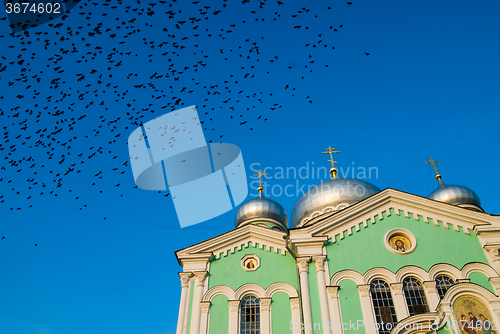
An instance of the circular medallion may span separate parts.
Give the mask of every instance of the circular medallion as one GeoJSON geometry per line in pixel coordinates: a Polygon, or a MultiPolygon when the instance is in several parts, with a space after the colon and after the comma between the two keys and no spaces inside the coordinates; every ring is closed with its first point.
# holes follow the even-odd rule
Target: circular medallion
{"type": "Polygon", "coordinates": [[[386,233],[384,240],[385,245],[388,250],[394,253],[399,254],[407,254],[413,252],[417,244],[415,236],[409,231],[404,229],[393,229],[386,233]]]}

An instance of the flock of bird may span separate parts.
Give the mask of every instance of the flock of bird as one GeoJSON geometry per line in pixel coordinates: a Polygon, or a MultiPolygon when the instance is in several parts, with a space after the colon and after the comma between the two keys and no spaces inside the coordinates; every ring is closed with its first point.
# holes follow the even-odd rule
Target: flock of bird
{"type": "MultiPolygon", "coordinates": [[[[123,152],[128,135],[137,127],[157,116],[196,103],[206,135],[210,140],[217,141],[223,138],[223,126],[231,125],[250,131],[282,109],[283,101],[299,94],[296,83],[306,79],[313,70],[325,70],[329,65],[323,56],[335,52],[335,35],[345,29],[343,24],[332,24],[332,3],[315,3],[316,10],[307,7],[307,1],[299,5],[276,1],[178,1],[174,0],[153,2],[106,0],[102,2],[83,0],[69,12],[45,24],[16,32],[0,32],[0,44],[3,50],[0,59],[0,125],[3,135],[0,144],[0,196],[0,205],[13,211],[33,207],[38,196],[73,196],[81,211],[87,207],[81,187],[95,189],[95,193],[102,193],[111,187],[118,187],[130,180],[128,154],[117,154],[118,146],[123,152]],[[294,46],[309,54],[300,64],[283,61],[288,55],[266,41],[275,37],[276,29],[297,39],[306,38],[309,42],[294,46]]],[[[342,2],[343,6],[351,7],[353,2],[342,2]]],[[[314,103],[309,94],[306,101],[314,103]]]]}

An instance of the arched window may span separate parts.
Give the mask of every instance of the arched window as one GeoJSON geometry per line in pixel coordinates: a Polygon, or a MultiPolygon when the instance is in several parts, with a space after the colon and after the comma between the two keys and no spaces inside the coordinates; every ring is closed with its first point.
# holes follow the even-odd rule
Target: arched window
{"type": "Polygon", "coordinates": [[[421,283],[415,278],[411,277],[408,277],[403,280],[403,291],[404,291],[407,304],[410,315],[411,316],[418,314],[429,312],[424,291],[421,283]]]}
{"type": "Polygon", "coordinates": [[[390,289],[388,285],[385,281],[381,280],[374,280],[371,284],[370,290],[373,304],[375,312],[377,324],[379,334],[389,334],[393,326],[397,321],[391,293],[390,289]]]}
{"type": "Polygon", "coordinates": [[[260,303],[258,299],[254,296],[246,296],[241,300],[240,307],[240,334],[260,334],[260,303]]]}
{"type": "Polygon", "coordinates": [[[436,288],[438,292],[440,299],[442,299],[449,288],[453,285],[454,285],[454,281],[449,276],[444,275],[440,275],[435,278],[436,283],[436,288]]]}

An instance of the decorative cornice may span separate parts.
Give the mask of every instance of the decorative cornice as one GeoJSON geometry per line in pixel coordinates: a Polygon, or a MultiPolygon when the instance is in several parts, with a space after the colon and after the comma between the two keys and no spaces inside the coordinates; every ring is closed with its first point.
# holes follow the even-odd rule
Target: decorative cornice
{"type": "Polygon", "coordinates": [[[427,289],[430,292],[435,293],[436,291],[436,281],[424,281],[423,284],[427,289]]]}
{"type": "Polygon", "coordinates": [[[362,297],[369,297],[370,295],[370,288],[371,288],[370,284],[366,284],[362,285],[358,285],[358,289],[361,296],[362,297]]]}
{"type": "Polygon", "coordinates": [[[259,299],[260,303],[260,306],[262,311],[268,311],[270,310],[271,302],[271,298],[261,298],[259,299]]]}
{"type": "Polygon", "coordinates": [[[230,312],[238,312],[239,307],[240,303],[240,301],[238,300],[229,300],[230,312]]]}
{"type": "Polygon", "coordinates": [[[210,301],[202,301],[201,303],[200,301],[201,307],[201,313],[205,313],[205,314],[209,313],[209,311],[211,303],[210,301]]]}
{"type": "Polygon", "coordinates": [[[326,288],[328,293],[332,299],[334,298],[338,298],[339,294],[338,293],[339,286],[327,286],[326,288]]]}
{"type": "MultiPolygon", "coordinates": [[[[429,223],[431,219],[435,225],[447,228],[452,227],[456,232],[461,230],[467,234],[476,226],[494,226],[496,230],[500,231],[500,219],[485,213],[476,212],[445,203],[393,189],[388,188],[360,202],[335,213],[323,215],[314,219],[302,228],[297,229],[302,234],[306,233],[311,236],[322,236],[326,235],[335,242],[338,235],[342,240],[345,234],[350,235],[355,231],[359,231],[360,227],[367,227],[369,222],[373,224],[391,215],[391,209],[398,216],[401,210],[408,219],[412,214],[414,219],[429,223]]],[[[297,231],[293,229],[288,232],[292,235],[297,231]]]]}
{"type": "Polygon", "coordinates": [[[283,232],[251,224],[243,226],[202,242],[176,252],[179,261],[188,256],[195,256],[198,254],[213,254],[218,260],[222,255],[226,257],[228,253],[234,253],[236,249],[240,250],[250,244],[255,247],[258,243],[260,250],[265,246],[269,252],[272,248],[275,253],[281,252],[282,255],[286,255],[287,247],[285,238],[287,234],[283,232]]]}
{"type": "Polygon", "coordinates": [[[179,275],[181,282],[181,286],[182,288],[190,286],[189,285],[189,281],[190,283],[191,278],[193,275],[193,273],[189,272],[180,272],[179,275]]]}
{"type": "Polygon", "coordinates": [[[403,293],[403,283],[390,283],[391,290],[392,290],[394,295],[402,295],[403,293]]]}
{"type": "Polygon", "coordinates": [[[299,272],[299,274],[303,272],[308,272],[308,264],[310,260],[309,256],[304,258],[297,258],[296,261],[299,272]]]}
{"type": "Polygon", "coordinates": [[[294,298],[290,298],[291,308],[293,310],[299,310],[300,308],[300,301],[299,297],[292,297],[294,298]]]}

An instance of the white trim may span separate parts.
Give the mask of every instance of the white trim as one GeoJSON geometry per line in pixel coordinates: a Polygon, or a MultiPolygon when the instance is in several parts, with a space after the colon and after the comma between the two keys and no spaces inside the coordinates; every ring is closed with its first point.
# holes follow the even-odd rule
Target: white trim
{"type": "Polygon", "coordinates": [[[223,285],[219,285],[211,288],[205,293],[202,299],[203,303],[205,301],[212,301],[212,299],[216,296],[220,294],[225,295],[228,299],[229,300],[236,300],[235,293],[229,286],[223,285]]]}
{"type": "Polygon", "coordinates": [[[381,279],[385,280],[387,284],[399,282],[396,279],[396,275],[389,270],[385,268],[377,267],[378,268],[373,268],[369,270],[364,274],[363,279],[364,284],[371,284],[371,282],[375,279],[381,279]]]}
{"type": "Polygon", "coordinates": [[[429,281],[429,274],[423,269],[419,267],[411,265],[400,268],[396,273],[396,282],[403,282],[403,280],[407,277],[417,277],[422,284],[425,281],[429,281]]]}
{"type": "Polygon", "coordinates": [[[363,276],[359,273],[353,270],[343,270],[339,272],[338,272],[331,278],[330,283],[331,286],[339,286],[341,281],[346,280],[350,280],[354,281],[357,285],[360,285],[365,284],[363,278],[363,276]]]}
{"type": "Polygon", "coordinates": [[[265,290],[260,286],[256,284],[252,283],[247,283],[249,284],[245,284],[238,288],[235,292],[235,298],[236,300],[240,300],[247,295],[253,295],[258,298],[266,298],[265,290]]]}
{"type": "Polygon", "coordinates": [[[287,283],[283,282],[278,282],[271,284],[265,291],[265,296],[273,298],[272,297],[275,293],[280,292],[285,292],[290,297],[288,298],[293,298],[298,297],[298,295],[297,291],[294,287],[287,283]]]}
{"type": "Polygon", "coordinates": [[[428,274],[429,280],[435,281],[436,277],[440,275],[446,275],[454,279],[454,281],[464,278],[461,271],[453,265],[445,263],[440,263],[432,266],[429,270],[428,274]]]}
{"type": "Polygon", "coordinates": [[[478,272],[482,273],[488,277],[498,277],[498,275],[496,271],[488,265],[482,263],[476,262],[472,263],[469,263],[464,266],[461,271],[462,273],[462,277],[464,278],[468,278],[471,273],[478,272]]]}

